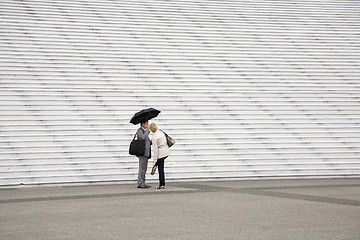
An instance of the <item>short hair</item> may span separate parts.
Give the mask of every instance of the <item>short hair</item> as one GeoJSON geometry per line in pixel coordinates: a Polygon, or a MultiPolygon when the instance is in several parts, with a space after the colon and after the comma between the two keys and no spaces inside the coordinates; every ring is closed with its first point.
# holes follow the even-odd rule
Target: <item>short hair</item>
{"type": "Polygon", "coordinates": [[[150,124],[150,129],[152,132],[156,132],[158,129],[157,125],[153,122],[150,124]]]}
{"type": "Polygon", "coordinates": [[[144,120],[140,122],[140,125],[141,127],[143,123],[144,124],[148,122],[147,120],[144,120]]]}

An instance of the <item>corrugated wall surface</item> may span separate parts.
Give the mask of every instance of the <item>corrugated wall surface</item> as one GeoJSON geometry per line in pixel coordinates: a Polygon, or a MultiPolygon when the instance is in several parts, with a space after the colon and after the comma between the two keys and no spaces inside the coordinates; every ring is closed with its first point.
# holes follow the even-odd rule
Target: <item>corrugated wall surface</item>
{"type": "MultiPolygon", "coordinates": [[[[34,0],[24,1],[3,0],[0,7],[0,186],[54,184],[136,182],[138,165],[137,158],[128,155],[128,146],[137,127],[128,123],[133,113],[147,107],[154,107],[163,111],[155,121],[177,141],[166,164],[167,180],[232,179],[327,177],[360,177],[360,1],[314,1],[310,0],[280,1],[271,0],[229,1],[202,0],[196,1],[131,0],[57,1],[34,0]]],[[[156,175],[147,178],[156,182],[156,175]]]]}

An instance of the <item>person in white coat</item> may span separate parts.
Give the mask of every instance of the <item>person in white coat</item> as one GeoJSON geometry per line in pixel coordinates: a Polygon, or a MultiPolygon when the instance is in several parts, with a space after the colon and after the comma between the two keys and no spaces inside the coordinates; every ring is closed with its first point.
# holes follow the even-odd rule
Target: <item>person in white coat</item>
{"type": "Polygon", "coordinates": [[[165,187],[165,180],[164,163],[165,159],[170,155],[170,150],[167,144],[167,141],[164,133],[158,129],[157,125],[155,123],[151,123],[150,125],[150,129],[153,133],[152,139],[153,153],[153,160],[154,158],[152,176],[155,172],[156,168],[156,166],[158,167],[159,177],[159,187],[156,189],[164,189],[165,187]]]}

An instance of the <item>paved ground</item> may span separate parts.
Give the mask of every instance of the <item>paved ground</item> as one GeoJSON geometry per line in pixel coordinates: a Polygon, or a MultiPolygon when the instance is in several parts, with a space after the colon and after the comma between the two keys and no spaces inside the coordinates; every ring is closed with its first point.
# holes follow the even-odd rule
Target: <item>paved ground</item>
{"type": "Polygon", "coordinates": [[[314,239],[318,240],[341,239],[360,240],[360,179],[333,179],[331,180],[299,180],[212,182],[180,183],[168,183],[167,190],[157,190],[153,188],[145,190],[137,188],[133,185],[90,186],[76,187],[55,187],[0,190],[0,240],[20,240],[63,239],[97,239],[249,239],[253,240],[262,239],[314,239]]]}

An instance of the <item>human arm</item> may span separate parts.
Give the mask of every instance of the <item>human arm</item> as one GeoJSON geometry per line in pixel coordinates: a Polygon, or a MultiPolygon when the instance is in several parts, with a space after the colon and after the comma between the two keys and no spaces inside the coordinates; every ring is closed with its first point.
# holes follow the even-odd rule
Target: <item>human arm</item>
{"type": "Polygon", "coordinates": [[[149,136],[150,131],[147,129],[145,131],[142,129],[140,127],[137,131],[137,138],[140,140],[146,140],[149,136]]]}
{"type": "Polygon", "coordinates": [[[157,161],[159,153],[158,137],[159,136],[155,133],[153,136],[152,140],[153,152],[153,165],[155,165],[157,161]]]}

